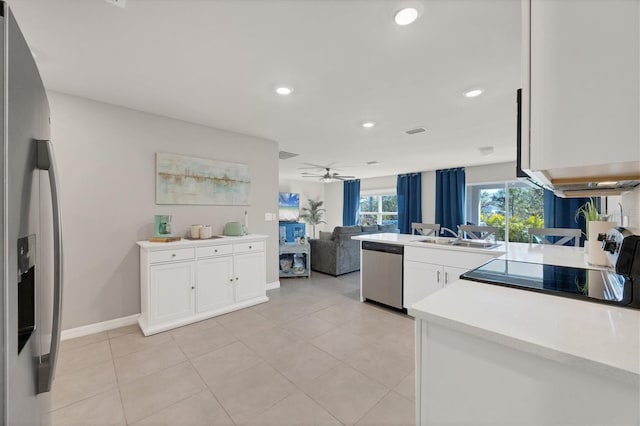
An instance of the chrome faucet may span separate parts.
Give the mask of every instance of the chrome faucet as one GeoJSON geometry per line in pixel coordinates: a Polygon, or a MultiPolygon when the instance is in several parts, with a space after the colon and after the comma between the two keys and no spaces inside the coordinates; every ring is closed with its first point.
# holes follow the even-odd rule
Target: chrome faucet
{"type": "Polygon", "coordinates": [[[443,232],[448,232],[459,240],[463,239],[462,238],[462,234],[460,231],[459,225],[458,227],[458,231],[457,233],[450,229],[445,227],[442,227],[440,230],[441,234],[443,232]]]}

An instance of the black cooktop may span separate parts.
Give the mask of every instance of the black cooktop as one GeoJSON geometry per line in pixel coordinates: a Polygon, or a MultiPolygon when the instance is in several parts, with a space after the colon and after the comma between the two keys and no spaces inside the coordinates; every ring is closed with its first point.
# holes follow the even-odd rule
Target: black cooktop
{"type": "Polygon", "coordinates": [[[461,275],[462,279],[505,286],[583,300],[622,306],[627,305],[631,302],[631,281],[624,276],[605,270],[577,268],[495,259],[481,266],[461,275]]]}

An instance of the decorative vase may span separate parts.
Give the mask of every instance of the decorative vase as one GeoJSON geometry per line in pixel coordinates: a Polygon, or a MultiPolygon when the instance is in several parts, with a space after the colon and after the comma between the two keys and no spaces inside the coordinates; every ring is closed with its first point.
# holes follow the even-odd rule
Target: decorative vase
{"type": "Polygon", "coordinates": [[[593,265],[602,266],[611,266],[606,254],[602,248],[602,241],[598,241],[598,235],[603,234],[616,225],[614,223],[605,221],[589,221],[587,225],[588,227],[588,233],[589,239],[585,241],[585,251],[587,258],[587,262],[593,265]]]}

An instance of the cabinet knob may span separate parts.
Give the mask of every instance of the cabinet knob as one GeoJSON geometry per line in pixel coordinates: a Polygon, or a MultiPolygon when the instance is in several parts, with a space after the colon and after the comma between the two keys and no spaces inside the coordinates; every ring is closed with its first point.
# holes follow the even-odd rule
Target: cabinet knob
{"type": "Polygon", "coordinates": [[[233,282],[233,278],[230,278],[229,281],[232,282],[233,282]]]}
{"type": "Polygon", "coordinates": [[[237,277],[234,279],[237,281],[240,279],[237,277]]]}
{"type": "Polygon", "coordinates": [[[194,290],[195,290],[195,286],[191,286],[191,289],[194,290]]]}
{"type": "Polygon", "coordinates": [[[174,252],[172,255],[172,258],[175,258],[176,256],[176,255],[174,252]]]}
{"type": "Polygon", "coordinates": [[[214,252],[216,253],[219,251],[216,249],[214,249],[214,252]]]}
{"type": "Polygon", "coordinates": [[[250,244],[249,249],[252,249],[252,246],[250,244]]]}

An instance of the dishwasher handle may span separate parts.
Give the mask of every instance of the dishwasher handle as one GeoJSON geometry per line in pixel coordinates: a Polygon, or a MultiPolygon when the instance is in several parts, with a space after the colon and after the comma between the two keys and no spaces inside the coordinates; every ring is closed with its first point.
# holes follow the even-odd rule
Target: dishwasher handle
{"type": "Polygon", "coordinates": [[[383,243],[366,241],[362,241],[362,250],[366,250],[375,251],[394,254],[403,255],[404,253],[404,246],[400,245],[383,243]]]}

